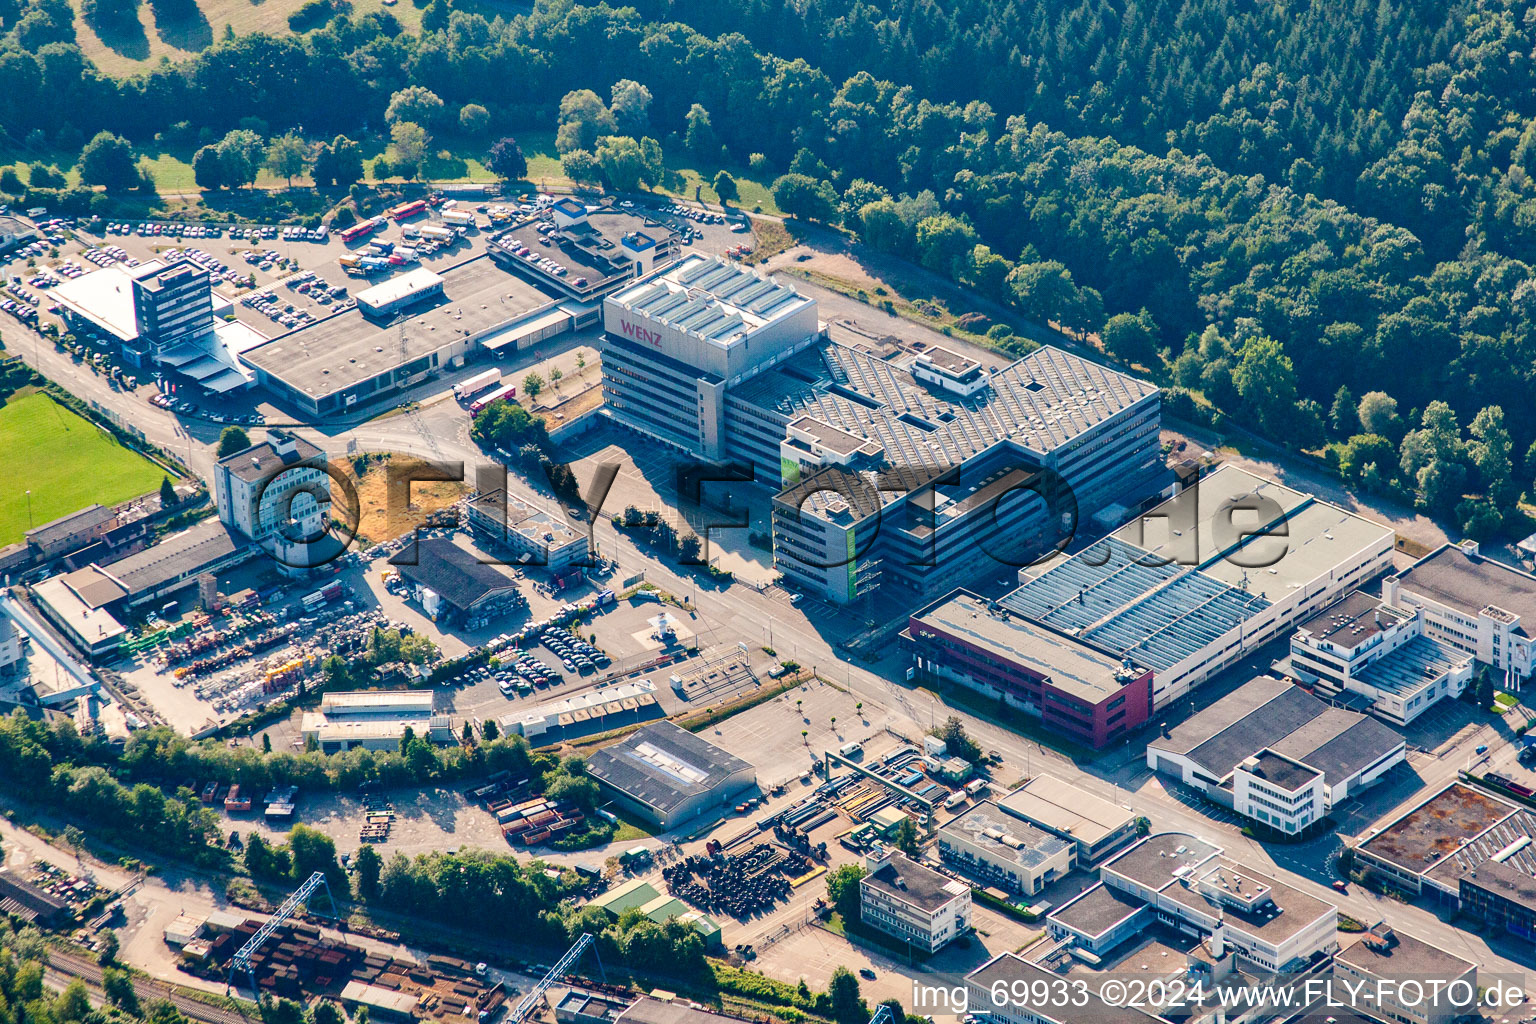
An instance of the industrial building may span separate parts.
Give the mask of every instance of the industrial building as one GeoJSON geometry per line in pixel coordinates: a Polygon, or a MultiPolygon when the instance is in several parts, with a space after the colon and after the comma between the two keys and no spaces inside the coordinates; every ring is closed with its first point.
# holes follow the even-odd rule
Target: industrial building
{"type": "Polygon", "coordinates": [[[332,415],[416,384],[448,369],[461,367],[478,353],[521,348],[548,336],[596,320],[597,310],[565,302],[504,271],[483,253],[436,273],[417,270],[368,290],[372,314],[359,307],[334,314],[255,348],[244,355],[262,386],[311,416],[332,415]],[[386,326],[379,316],[397,317],[386,326]]]}
{"type": "Polygon", "coordinates": [[[449,715],[434,712],[432,691],[359,691],[326,693],[317,712],[304,712],[301,722],[301,733],[307,741],[313,739],[322,753],[336,753],[354,749],[397,750],[408,728],[415,735],[436,743],[449,743],[455,740],[449,715]]]}
{"type": "Polygon", "coordinates": [[[587,906],[595,906],[608,912],[616,918],[631,910],[637,910],[648,919],[659,924],[675,919],[692,926],[704,938],[707,945],[713,947],[721,945],[721,927],[715,919],[690,907],[681,900],[658,891],[654,885],[644,879],[633,879],[611,889],[588,902],[587,906]]]}
{"type": "Polygon", "coordinates": [[[986,885],[1029,896],[1038,895],[1045,886],[1067,874],[1076,864],[1076,844],[1040,829],[1002,810],[992,802],[984,801],[966,810],[939,829],[937,840],[940,857],[948,864],[986,885]]]}
{"type": "Polygon", "coordinates": [[[40,237],[36,227],[12,215],[0,215],[0,253],[7,253],[26,245],[40,237]]]}
{"type": "Polygon", "coordinates": [[[356,298],[357,307],[364,315],[378,319],[386,319],[396,312],[418,305],[441,299],[444,292],[444,282],[441,276],[425,268],[418,267],[357,293],[356,298]]]}
{"type": "Polygon", "coordinates": [[[1315,694],[1339,705],[1365,710],[1398,727],[1406,726],[1440,700],[1461,696],[1472,676],[1474,655],[1426,634],[1427,613],[1421,608],[1398,610],[1359,590],[1299,625],[1291,640],[1290,671],[1311,685],[1315,694]]]}
{"type": "Polygon", "coordinates": [[[604,412],[618,422],[699,458],[750,465],[758,480],[783,489],[773,508],[775,564],[791,587],[844,604],[889,583],[930,598],[969,581],[989,566],[1021,563],[1055,539],[1054,513],[1070,506],[1092,512],[1125,501],[1133,507],[1163,484],[1158,435],[1160,400],[1157,388],[1051,347],[990,373],[975,359],[939,347],[890,359],[830,340],[817,319],[817,304],[791,287],[708,255],[689,255],[669,271],[626,288],[604,301],[604,412]],[[1074,495],[1062,494],[1053,472],[1066,481],[1074,495]]]}
{"type": "Polygon", "coordinates": [[[1011,816],[1073,843],[1076,847],[1075,862],[1083,866],[1093,865],[1137,838],[1137,816],[1123,806],[1088,792],[1052,775],[1040,773],[996,802],[1000,810],[1011,816]]]}
{"type": "Polygon", "coordinates": [[[616,743],[598,750],[588,758],[588,772],[618,804],[664,830],[671,830],[706,813],[724,807],[757,784],[753,766],[712,743],[667,721],[645,725],[616,743]]]}
{"type": "Polygon", "coordinates": [[[1061,976],[1025,959],[1017,953],[1005,950],[965,976],[967,1006],[982,1024],[1078,1024],[1089,1020],[1097,1024],[1157,1024],[1165,1019],[1124,1001],[1105,1002],[1095,984],[1086,985],[1080,997],[1059,1001],[1004,997],[999,1000],[994,993],[1054,992],[1063,981],[1061,976]]]}
{"type": "Polygon", "coordinates": [[[1459,908],[1461,912],[1527,941],[1536,940],[1536,876],[1511,864],[1495,859],[1488,859],[1463,873],[1458,884],[1459,908]]]}
{"type": "Polygon", "coordinates": [[[93,659],[105,656],[123,642],[126,633],[120,622],[139,609],[162,600],[195,582],[201,573],[217,573],[253,558],[261,549],[222,522],[210,519],[166,538],[151,547],[112,562],[95,563],[43,581],[31,587],[37,608],[80,649],[93,659]]]}
{"type": "Polygon", "coordinates": [[[971,688],[1040,719],[1045,728],[1097,750],[1145,724],[1150,713],[1152,672],[1116,655],[1014,615],[979,596],[962,589],[913,614],[902,636],[912,650],[914,678],[929,681],[943,680],[971,688]]]}
{"type": "Polygon", "coordinates": [[[1265,972],[1286,972],[1337,946],[1337,907],[1227,859],[1220,847],[1184,833],[1164,833],[1148,837],[1102,865],[1099,884],[1049,914],[1048,929],[1054,939],[1070,943],[1099,956],[1160,919],[1172,922],[1178,929],[1207,939],[1219,957],[1228,947],[1265,972]]]}
{"type": "Polygon", "coordinates": [[[1372,1008],[1387,1019],[1405,1024],[1448,1024],[1468,1016],[1477,1016],[1477,965],[1413,936],[1400,932],[1382,923],[1362,932],[1358,941],[1341,949],[1333,959],[1334,979],[1352,991],[1373,991],[1382,997],[1372,1008]],[[1410,979],[1423,985],[1422,994],[1400,984],[1410,979]]]}
{"type": "Polygon", "coordinates": [[[1536,811],[1458,780],[1367,830],[1355,849],[1356,863],[1381,882],[1412,896],[1427,892],[1452,903],[1460,898],[1463,877],[1472,877],[1474,891],[1486,883],[1491,890],[1498,891],[1489,880],[1498,876],[1502,868],[1484,869],[1491,862],[1527,879],[1507,892],[1527,895],[1536,907],[1536,886],[1529,883],[1536,874],[1536,811]]]}
{"type": "Polygon", "coordinates": [[[998,602],[1003,609],[1153,669],[1153,710],[1164,708],[1290,626],[1305,620],[1390,566],[1395,532],[1328,503],[1230,465],[1223,466],[1100,541],[1045,568],[998,602]]]}
{"type": "Polygon", "coordinates": [[[628,283],[672,262],[681,250],[681,240],[668,228],[647,218],[612,210],[590,210],[574,197],[565,197],[552,204],[547,221],[523,223],[497,235],[490,244],[490,256],[508,271],[527,278],[543,289],[585,303],[593,303],[628,283]]]}
{"type": "Polygon", "coordinates": [[[1505,690],[1518,691],[1532,672],[1532,631],[1536,629],[1536,576],[1480,554],[1476,541],[1465,541],[1458,545],[1445,544],[1407,569],[1384,580],[1382,589],[1383,601],[1389,607],[1423,615],[1422,634],[1465,653],[1505,676],[1500,684],[1505,690]]]}
{"type": "Polygon", "coordinates": [[[525,602],[514,576],[499,565],[481,560],[479,556],[450,537],[431,537],[409,544],[389,562],[399,573],[429,617],[436,621],[468,624],[473,628],[495,614],[525,602]]]}
{"type": "Polygon", "coordinates": [[[886,846],[868,855],[866,862],[867,873],[860,881],[860,919],[862,923],[928,953],[935,952],[966,932],[970,926],[972,903],[970,887],[918,863],[892,847],[886,846]]]}
{"type": "Polygon", "coordinates": [[[478,537],[509,554],[509,560],[521,566],[545,568],[551,575],[560,576],[576,565],[587,564],[588,545],[585,533],[579,533],[557,516],[540,509],[501,488],[472,497],[467,503],[469,524],[478,537]]]}
{"type": "Polygon", "coordinates": [[[537,745],[586,735],[663,716],[664,712],[655,698],[656,686],[649,678],[601,685],[557,700],[519,709],[501,717],[498,723],[503,734],[524,736],[537,745]]]}
{"type": "Polygon", "coordinates": [[[1369,716],[1329,705],[1290,682],[1258,676],[1147,745],[1147,766],[1199,791],[1210,801],[1281,832],[1296,833],[1327,815],[1333,807],[1357,795],[1406,759],[1406,743],[1400,734],[1369,716]]]}
{"type": "Polygon", "coordinates": [[[138,502],[110,509],[98,504],[93,504],[52,521],[27,530],[22,545],[21,559],[26,565],[42,564],[61,559],[66,567],[74,569],[91,562],[111,562],[141,550],[153,539],[153,521],[147,511],[138,502]]]}
{"type": "Polygon", "coordinates": [[[256,378],[244,361],[246,353],[265,342],[266,338],[238,320],[226,321],[217,316],[230,302],[215,295],[209,273],[188,258],[170,260],[152,259],[132,268],[121,262],[61,283],[50,292],[71,332],[108,339],[120,345],[126,360],[134,365],[174,371],[209,391],[222,393],[243,388],[256,378]]]}

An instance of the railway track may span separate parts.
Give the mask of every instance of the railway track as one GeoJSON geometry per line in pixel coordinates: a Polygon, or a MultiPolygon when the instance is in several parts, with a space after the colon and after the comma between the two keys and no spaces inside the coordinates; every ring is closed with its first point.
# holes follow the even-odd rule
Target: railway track
{"type": "MultiPolygon", "coordinates": [[[[251,1024],[250,1019],[237,1010],[222,1008],[181,994],[157,981],[135,978],[134,987],[141,1003],[167,1000],[190,1019],[208,1024],[251,1024]]],[[[93,988],[99,990],[102,982],[102,968],[90,960],[49,949],[47,956],[47,967],[61,975],[80,979],[93,988]]]]}

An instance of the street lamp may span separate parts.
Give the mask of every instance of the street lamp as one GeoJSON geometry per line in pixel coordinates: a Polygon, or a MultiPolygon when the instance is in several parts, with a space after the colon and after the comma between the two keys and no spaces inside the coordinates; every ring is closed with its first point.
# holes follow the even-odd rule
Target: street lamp
{"type": "Polygon", "coordinates": [[[30,501],[31,490],[29,489],[25,491],[28,515],[29,529],[33,527],[32,513],[30,501]]]}

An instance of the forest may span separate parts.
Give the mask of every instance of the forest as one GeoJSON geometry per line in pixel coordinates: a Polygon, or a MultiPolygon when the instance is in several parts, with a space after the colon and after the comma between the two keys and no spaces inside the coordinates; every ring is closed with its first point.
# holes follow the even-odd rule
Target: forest
{"type": "MultiPolygon", "coordinates": [[[[651,179],[661,151],[685,153],[703,173],[743,166],[770,177],[779,208],[803,220],[822,221],[1083,339],[1097,336],[1106,350],[1164,384],[1171,414],[1255,433],[1324,458],[1355,485],[1396,495],[1480,538],[1527,527],[1519,504],[1536,477],[1536,408],[1530,403],[1536,324],[1529,262],[1536,237],[1534,23],[1510,0],[1249,5],[1232,0],[1083,0],[1078,4],[828,0],[641,0],[638,8],[541,0],[530,15],[494,17],[431,0],[416,36],[388,13],[339,14],[300,35],[225,38],[194,58],[121,80],[100,74],[75,45],[67,0],[0,0],[0,127],[30,148],[100,156],[111,146],[242,150],[296,133],[334,157],[383,123],[420,152],[411,116],[446,134],[475,122],[497,137],[550,126],[572,178],[636,188],[651,179]]],[[[108,197],[64,188],[54,198],[97,209],[108,197]]],[[[992,333],[1002,347],[1030,347],[1001,324],[992,333]]],[[[87,183],[132,189],[131,179],[84,174],[87,183]]],[[[316,174],[342,189],[360,170],[349,156],[349,174],[316,174]]]]}

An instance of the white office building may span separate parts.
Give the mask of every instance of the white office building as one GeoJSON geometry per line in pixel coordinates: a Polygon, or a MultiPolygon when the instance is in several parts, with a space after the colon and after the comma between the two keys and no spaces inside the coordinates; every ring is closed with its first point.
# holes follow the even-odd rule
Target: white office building
{"type": "Polygon", "coordinates": [[[970,926],[972,900],[969,886],[940,874],[914,861],[893,848],[884,848],[866,858],[868,873],[860,882],[860,918],[863,923],[926,952],[934,952],[959,936],[970,926]]]}
{"type": "Polygon", "coordinates": [[[214,468],[215,497],[221,521],[253,540],[272,543],[317,538],[329,522],[330,507],[326,452],[305,440],[287,431],[272,430],[265,441],[221,459],[214,468]]]}

